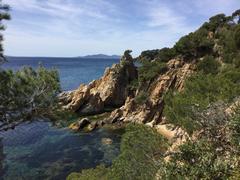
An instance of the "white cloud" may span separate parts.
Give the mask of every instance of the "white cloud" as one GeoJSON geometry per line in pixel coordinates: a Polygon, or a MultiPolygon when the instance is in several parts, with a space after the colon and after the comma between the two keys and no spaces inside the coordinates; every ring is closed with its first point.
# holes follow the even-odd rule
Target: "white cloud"
{"type": "Polygon", "coordinates": [[[125,49],[132,48],[137,53],[143,50],[159,48],[173,45],[178,38],[194,30],[198,27],[209,17],[219,12],[230,13],[236,8],[240,6],[240,0],[218,0],[214,1],[210,0],[174,0],[170,1],[164,0],[122,0],[118,1],[110,0],[10,0],[7,2],[12,8],[12,14],[13,18],[8,24],[8,28],[5,34],[6,53],[10,55],[69,56],[76,56],[84,54],[99,53],[119,54],[125,49]]]}

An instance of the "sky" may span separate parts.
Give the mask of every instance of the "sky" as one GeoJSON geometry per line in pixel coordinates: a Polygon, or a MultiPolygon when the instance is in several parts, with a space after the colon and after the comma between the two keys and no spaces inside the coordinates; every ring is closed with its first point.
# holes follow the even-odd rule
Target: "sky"
{"type": "Polygon", "coordinates": [[[71,57],[102,53],[110,55],[114,54],[121,55],[127,49],[133,50],[133,55],[137,57],[143,50],[158,49],[165,47],[171,47],[180,37],[189,33],[195,30],[210,17],[219,13],[224,13],[230,16],[233,11],[240,9],[240,0],[2,0],[11,6],[11,12],[12,20],[6,23],[7,29],[4,33],[5,40],[4,42],[5,54],[13,56],[28,56],[71,57]]]}

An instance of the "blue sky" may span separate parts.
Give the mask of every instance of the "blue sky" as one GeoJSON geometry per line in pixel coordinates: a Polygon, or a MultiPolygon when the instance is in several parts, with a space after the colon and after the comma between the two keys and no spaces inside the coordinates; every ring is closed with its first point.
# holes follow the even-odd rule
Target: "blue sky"
{"type": "Polygon", "coordinates": [[[4,2],[9,4],[12,8],[12,20],[6,23],[8,31],[4,32],[5,38],[5,54],[17,56],[58,56],[70,57],[91,54],[103,53],[106,54],[122,54],[125,49],[132,49],[134,56],[138,55],[141,51],[149,49],[154,49],[171,46],[182,36],[196,29],[211,16],[220,13],[224,13],[229,15],[235,10],[240,8],[240,0],[5,0],[4,2]]]}

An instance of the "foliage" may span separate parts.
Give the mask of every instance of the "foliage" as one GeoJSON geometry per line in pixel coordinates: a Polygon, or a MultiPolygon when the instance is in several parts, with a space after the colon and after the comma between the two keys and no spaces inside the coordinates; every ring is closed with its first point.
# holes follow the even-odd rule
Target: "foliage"
{"type": "Polygon", "coordinates": [[[240,49],[240,23],[235,29],[234,36],[235,42],[238,48],[240,49]]]}
{"type": "Polygon", "coordinates": [[[213,56],[205,56],[202,61],[199,62],[197,66],[197,70],[200,71],[201,71],[206,74],[217,74],[219,71],[220,63],[215,60],[213,56]]]}
{"type": "Polygon", "coordinates": [[[138,73],[140,83],[143,82],[151,81],[153,79],[159,75],[162,74],[168,70],[166,69],[168,69],[166,64],[165,63],[161,63],[156,61],[150,62],[145,60],[143,61],[142,62],[142,66],[139,67],[139,75],[138,73]]]}
{"type": "Polygon", "coordinates": [[[230,124],[231,136],[232,144],[237,147],[240,152],[240,109],[239,105],[235,105],[237,106],[236,113],[235,111],[236,115],[231,119],[230,124]]]}
{"type": "Polygon", "coordinates": [[[138,79],[135,79],[133,80],[129,83],[128,88],[130,91],[134,91],[137,90],[137,89],[139,85],[138,79]]]}
{"type": "Polygon", "coordinates": [[[76,173],[69,175],[68,180],[76,178],[83,180],[94,179],[100,174],[99,178],[104,177],[103,179],[110,180],[115,180],[130,179],[128,180],[154,179],[156,173],[161,166],[162,159],[162,155],[165,151],[168,146],[165,139],[161,136],[153,129],[144,125],[136,124],[131,124],[127,126],[126,131],[122,138],[121,147],[121,153],[118,158],[114,160],[113,164],[107,169],[103,167],[92,170],[84,170],[80,173],[76,173]]]}
{"type": "Polygon", "coordinates": [[[163,48],[159,50],[155,49],[157,50],[152,50],[144,51],[142,52],[139,58],[140,61],[144,60],[147,61],[155,61],[153,60],[161,62],[167,62],[171,59],[175,57],[177,55],[175,50],[174,48],[170,48],[164,47],[166,48],[163,48]]]}
{"type": "Polygon", "coordinates": [[[149,95],[147,95],[149,94],[143,91],[142,91],[135,97],[134,101],[138,104],[142,104],[146,103],[147,100],[149,95]]]}
{"type": "Polygon", "coordinates": [[[228,19],[225,14],[219,14],[217,15],[216,15],[210,18],[209,21],[208,28],[209,30],[214,32],[214,31],[218,30],[216,29],[222,26],[226,24],[225,23],[229,20],[228,19]]]}
{"type": "Polygon", "coordinates": [[[234,116],[232,117],[224,113],[224,110],[227,106],[223,103],[218,103],[211,106],[204,112],[199,112],[196,117],[202,123],[202,127],[200,133],[195,134],[195,140],[189,141],[185,144],[181,145],[179,151],[171,155],[170,162],[166,163],[161,173],[165,179],[227,179],[230,177],[233,179],[237,177],[240,166],[240,153],[239,149],[240,145],[239,143],[240,133],[239,126],[240,120],[239,107],[237,108],[234,116]]]}
{"type": "Polygon", "coordinates": [[[190,59],[200,57],[205,55],[206,54],[210,54],[212,51],[214,43],[211,38],[208,38],[208,30],[202,27],[203,28],[201,28],[195,32],[183,37],[175,44],[174,48],[175,48],[177,53],[185,57],[183,58],[190,59]]]}
{"type": "MultiPolygon", "coordinates": [[[[0,1],[0,31],[6,30],[5,29],[5,27],[2,22],[4,20],[10,20],[11,17],[10,16],[8,12],[9,12],[10,8],[8,5],[2,3],[2,1],[0,1]]],[[[4,35],[0,34],[0,65],[5,61],[5,57],[3,55],[3,48],[2,46],[3,36],[4,35]]]]}
{"type": "Polygon", "coordinates": [[[229,69],[224,71],[220,74],[216,75],[210,74],[206,75],[201,73],[195,75],[189,78],[186,82],[184,91],[180,92],[172,93],[174,92],[169,92],[165,97],[165,103],[164,114],[166,115],[169,122],[174,124],[185,128],[190,133],[197,128],[196,121],[195,123],[194,109],[198,108],[199,109],[203,109],[212,103],[218,101],[223,100],[228,102],[232,100],[236,97],[240,95],[240,84],[239,86],[240,73],[239,69],[233,69],[229,69]]]}
{"type": "Polygon", "coordinates": [[[190,141],[180,146],[179,152],[172,155],[170,163],[166,163],[165,172],[161,172],[163,179],[209,179],[207,180],[216,179],[227,179],[231,174],[231,160],[227,161],[223,156],[219,157],[215,154],[217,150],[213,143],[205,139],[201,139],[196,142],[192,142],[190,141]]]}
{"type": "Polygon", "coordinates": [[[233,65],[234,64],[236,68],[240,68],[240,53],[236,55],[233,61],[233,65]]]}
{"type": "Polygon", "coordinates": [[[0,71],[0,113],[0,118],[2,122],[1,128],[7,128],[11,123],[15,123],[20,122],[28,118],[32,118],[32,116],[42,116],[47,115],[54,106],[56,99],[57,94],[60,90],[60,87],[58,73],[56,70],[47,70],[41,66],[36,70],[26,67],[21,70],[14,72],[10,70],[0,71]]]}
{"type": "Polygon", "coordinates": [[[216,35],[218,39],[218,46],[219,44],[221,48],[222,47],[221,51],[219,52],[222,57],[223,55],[223,61],[226,63],[232,63],[237,52],[237,48],[236,43],[234,37],[234,31],[235,27],[229,28],[224,27],[220,29],[219,29],[216,35]]]}
{"type": "Polygon", "coordinates": [[[104,165],[101,165],[97,166],[97,167],[93,169],[88,169],[84,170],[83,169],[81,173],[71,173],[67,178],[67,180],[105,180],[107,179],[106,175],[108,171],[108,170],[104,165]]]}
{"type": "Polygon", "coordinates": [[[155,58],[158,54],[159,50],[155,49],[157,50],[151,50],[143,51],[140,56],[139,58],[142,62],[142,60],[148,61],[151,61],[155,59],[155,58]]]}
{"type": "MultiPolygon", "coordinates": [[[[14,128],[15,126],[23,121],[30,120],[34,117],[40,117],[51,116],[54,114],[51,112],[56,110],[56,98],[57,94],[60,90],[60,86],[58,72],[55,70],[47,70],[41,66],[36,70],[26,67],[21,70],[14,72],[10,70],[4,70],[0,69],[0,120],[1,124],[0,126],[0,130],[6,130],[10,128],[14,128]]],[[[4,4],[0,0],[0,30],[5,30],[2,20],[10,20],[9,12],[10,8],[8,5],[4,4]]],[[[3,55],[2,41],[3,39],[2,34],[0,34],[0,64],[6,61],[3,55]]]]}
{"type": "Polygon", "coordinates": [[[157,61],[164,62],[168,62],[168,61],[176,56],[176,52],[174,48],[163,48],[161,49],[160,49],[156,57],[157,59],[157,61]]]}
{"type": "Polygon", "coordinates": [[[239,25],[240,23],[240,9],[236,10],[232,15],[233,19],[237,18],[237,21],[239,25]]]}

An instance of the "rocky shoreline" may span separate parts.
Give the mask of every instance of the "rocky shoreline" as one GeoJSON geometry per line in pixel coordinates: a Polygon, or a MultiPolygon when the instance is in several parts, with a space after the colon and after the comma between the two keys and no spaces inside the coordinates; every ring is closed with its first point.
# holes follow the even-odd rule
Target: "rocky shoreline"
{"type": "Polygon", "coordinates": [[[148,96],[147,101],[143,104],[136,103],[135,100],[140,93],[140,89],[135,90],[131,90],[130,86],[133,81],[138,79],[137,67],[134,65],[134,61],[131,55],[130,56],[131,51],[127,50],[122,57],[119,64],[114,64],[111,68],[107,68],[103,76],[99,79],[93,81],[87,85],[81,84],[78,89],[72,91],[64,92],[59,95],[59,102],[63,109],[72,112],[88,117],[90,115],[98,115],[105,112],[107,108],[113,109],[108,116],[100,120],[91,121],[91,119],[82,118],[69,126],[71,129],[78,130],[83,129],[87,127],[90,131],[103,126],[106,124],[112,124],[138,123],[147,124],[152,127],[164,123],[164,118],[162,114],[164,106],[163,95],[171,89],[176,89],[180,92],[183,88],[184,80],[194,72],[195,66],[195,62],[187,63],[180,58],[170,60],[167,64],[167,70],[164,74],[160,74],[154,81],[144,86],[144,91],[148,92],[148,96]]]}

